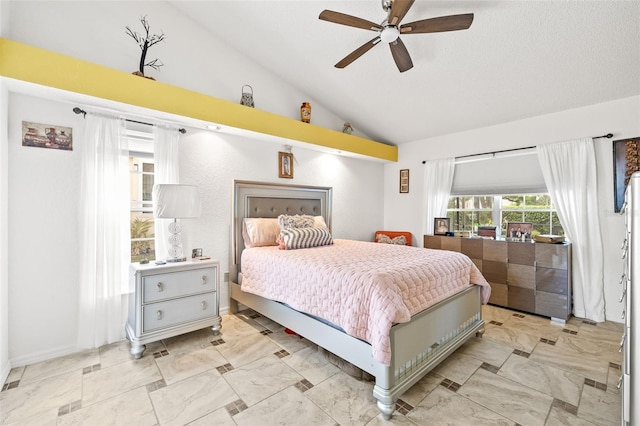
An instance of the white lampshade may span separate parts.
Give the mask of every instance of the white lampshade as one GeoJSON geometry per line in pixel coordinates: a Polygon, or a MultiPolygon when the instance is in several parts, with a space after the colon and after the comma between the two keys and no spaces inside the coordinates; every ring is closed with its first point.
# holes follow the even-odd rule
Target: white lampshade
{"type": "Polygon", "coordinates": [[[155,204],[154,215],[158,218],[192,218],[199,217],[201,213],[201,205],[198,187],[190,185],[172,184],[155,184],[153,190],[153,199],[155,204]]]}

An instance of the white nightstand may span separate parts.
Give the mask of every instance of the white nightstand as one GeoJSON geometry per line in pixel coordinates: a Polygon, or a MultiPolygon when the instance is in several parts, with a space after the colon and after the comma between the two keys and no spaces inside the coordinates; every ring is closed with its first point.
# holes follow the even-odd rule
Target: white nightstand
{"type": "Polygon", "coordinates": [[[210,326],[215,335],[221,328],[221,318],[219,314],[219,279],[220,269],[219,262],[214,260],[196,260],[163,265],[156,265],[152,263],[142,265],[138,263],[131,264],[130,269],[129,315],[126,327],[126,335],[131,344],[131,354],[136,358],[140,358],[145,350],[144,344],[210,326]]]}

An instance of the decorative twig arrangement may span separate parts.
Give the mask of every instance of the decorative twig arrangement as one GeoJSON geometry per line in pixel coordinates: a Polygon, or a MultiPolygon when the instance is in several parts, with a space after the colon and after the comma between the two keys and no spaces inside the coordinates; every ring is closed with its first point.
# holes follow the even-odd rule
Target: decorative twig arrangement
{"type": "Polygon", "coordinates": [[[138,44],[142,51],[138,71],[133,74],[144,75],[144,67],[147,66],[157,70],[164,65],[157,58],[145,63],[147,53],[150,47],[164,40],[165,36],[163,32],[159,35],[157,34],[149,35],[150,27],[145,15],[139,19],[145,31],[144,37],[138,33],[133,31],[128,25],[126,28],[126,33],[134,39],[138,44]]]}

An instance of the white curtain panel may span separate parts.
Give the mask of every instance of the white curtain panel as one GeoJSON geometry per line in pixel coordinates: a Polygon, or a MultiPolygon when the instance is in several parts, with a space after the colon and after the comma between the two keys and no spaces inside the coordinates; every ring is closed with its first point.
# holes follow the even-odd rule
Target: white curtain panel
{"type": "MultiPolygon", "coordinates": [[[[154,185],[159,184],[175,184],[179,183],[179,151],[178,144],[180,134],[177,129],[155,125],[153,128],[154,146],[154,185]]],[[[166,259],[168,256],[168,240],[169,236],[168,227],[172,219],[165,219],[155,218],[154,223],[156,259],[166,259]]]]}
{"type": "Polygon", "coordinates": [[[425,163],[424,181],[425,195],[425,212],[424,216],[426,221],[425,226],[425,234],[433,234],[434,230],[434,218],[439,217],[446,217],[446,212],[452,186],[455,166],[455,158],[448,158],[450,159],[432,160],[425,163]]]}
{"type": "Polygon", "coordinates": [[[123,293],[127,286],[130,257],[130,228],[128,151],[124,120],[86,114],[86,137],[82,145],[80,209],[80,246],[79,263],[80,268],[78,345],[82,348],[93,348],[120,340],[124,337],[123,308],[123,293]]]}
{"type": "Polygon", "coordinates": [[[603,249],[598,209],[595,153],[591,137],[577,140],[550,144],[538,145],[537,150],[540,164],[549,193],[558,213],[559,219],[572,246],[572,272],[573,308],[575,316],[601,322],[605,320],[604,292],[603,249]]]}

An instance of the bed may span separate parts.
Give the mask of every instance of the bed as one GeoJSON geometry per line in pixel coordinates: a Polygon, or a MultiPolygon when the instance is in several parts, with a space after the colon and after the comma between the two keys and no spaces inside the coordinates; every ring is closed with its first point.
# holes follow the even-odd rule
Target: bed
{"type": "MultiPolygon", "coordinates": [[[[488,296],[486,288],[480,285],[467,285],[463,290],[450,295],[433,305],[391,325],[384,340],[388,343],[388,357],[383,356],[375,342],[369,343],[364,339],[348,334],[343,327],[297,310],[289,305],[243,290],[240,283],[243,278],[242,262],[244,246],[242,228],[244,218],[277,218],[280,214],[322,216],[327,226],[331,228],[331,188],[272,184],[255,182],[235,181],[234,185],[232,240],[230,258],[230,307],[232,312],[236,312],[240,305],[244,305],[292,330],[375,377],[373,394],[377,402],[377,406],[385,419],[390,419],[395,409],[395,402],[402,394],[470,338],[483,333],[484,325],[481,314],[481,304],[488,296]]],[[[409,250],[416,254],[427,250],[405,246],[394,246],[392,250],[409,250]]],[[[379,247],[384,245],[371,243],[360,243],[379,247]]],[[[335,246],[344,244],[336,239],[335,246]]]]}

